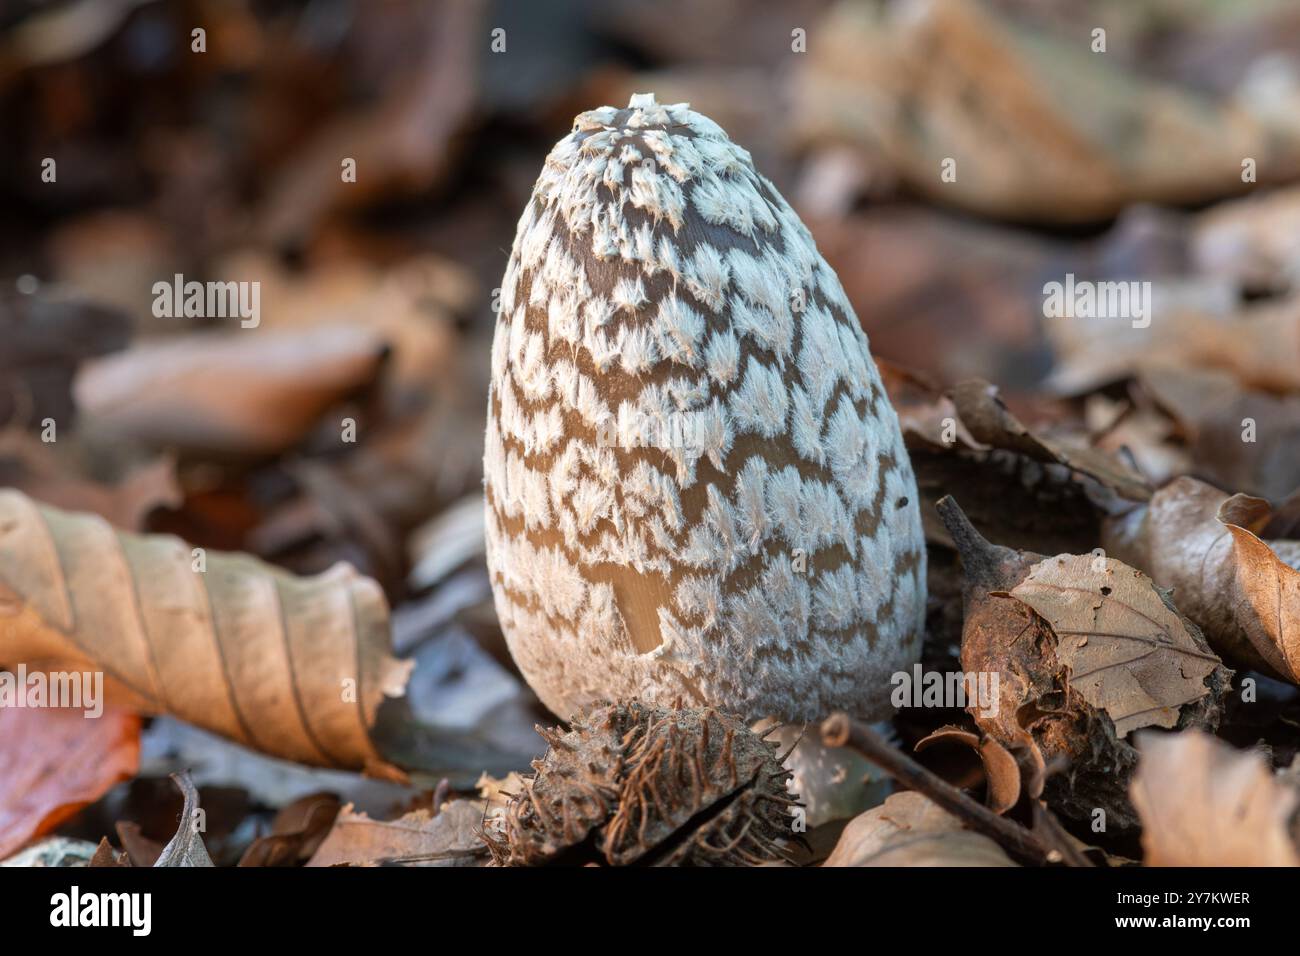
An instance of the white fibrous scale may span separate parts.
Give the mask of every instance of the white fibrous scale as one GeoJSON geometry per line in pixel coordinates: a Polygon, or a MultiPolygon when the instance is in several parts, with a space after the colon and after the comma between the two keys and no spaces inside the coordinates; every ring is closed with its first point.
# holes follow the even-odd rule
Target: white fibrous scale
{"type": "Polygon", "coordinates": [[[565,719],[595,701],[626,699],[711,705],[746,718],[817,719],[838,708],[873,719],[887,711],[891,676],[919,659],[925,600],[925,555],[916,485],[897,421],[868,350],[868,341],[839,283],[797,215],[719,126],[682,104],[662,105],[643,93],[623,109],[606,107],[581,114],[549,155],[520,222],[502,287],[493,350],[485,454],[488,560],[500,622],[520,671],[548,707],[565,719]]]}

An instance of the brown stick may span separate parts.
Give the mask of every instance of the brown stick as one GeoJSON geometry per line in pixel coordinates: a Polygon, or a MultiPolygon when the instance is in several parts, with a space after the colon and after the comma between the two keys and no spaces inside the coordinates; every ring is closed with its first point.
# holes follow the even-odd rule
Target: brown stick
{"type": "Polygon", "coordinates": [[[902,784],[923,794],[956,816],[970,828],[991,837],[1022,862],[1038,865],[1061,862],[1061,852],[1044,844],[1035,834],[1010,820],[1000,817],[894,747],[869,726],[853,719],[841,711],[833,714],[821,724],[822,742],[829,747],[850,746],[878,765],[902,784]]]}

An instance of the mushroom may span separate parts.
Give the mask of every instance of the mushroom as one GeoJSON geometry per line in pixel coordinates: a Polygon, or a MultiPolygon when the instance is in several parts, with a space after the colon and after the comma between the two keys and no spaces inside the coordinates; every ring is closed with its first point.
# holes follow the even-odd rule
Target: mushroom
{"type": "Polygon", "coordinates": [[[660,105],[651,94],[637,94],[625,109],[605,107],[581,114],[548,156],[520,221],[500,293],[492,355],[485,452],[487,554],[497,610],[510,651],[527,681],[550,710],[565,718],[596,702],[628,699],[710,706],[750,719],[810,720],[839,709],[873,720],[889,711],[890,675],[919,660],[924,612],[926,563],[917,488],[898,424],[853,309],[799,217],[720,127],[684,104],[660,105]]]}

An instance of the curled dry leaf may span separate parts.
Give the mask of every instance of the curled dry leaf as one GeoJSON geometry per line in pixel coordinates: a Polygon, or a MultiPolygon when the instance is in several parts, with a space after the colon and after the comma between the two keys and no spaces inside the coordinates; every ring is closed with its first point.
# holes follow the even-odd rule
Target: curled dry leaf
{"type": "Polygon", "coordinates": [[[1141,758],[1131,789],[1132,801],[1142,819],[1144,860],[1147,866],[1300,866],[1294,818],[1300,799],[1300,791],[1294,782],[1274,774],[1260,753],[1236,750],[1205,733],[1191,731],[1175,735],[1139,734],[1141,758]]]}
{"type": "Polygon", "coordinates": [[[42,507],[16,491],[0,491],[0,647],[9,663],[25,663],[33,670],[103,671],[108,698],[135,711],[171,714],[260,751],[302,763],[353,768],[383,766],[369,733],[382,697],[401,694],[410,667],[390,657],[387,604],[377,585],[342,564],[314,577],[296,577],[242,554],[192,552],[179,538],[118,533],[98,517],[42,507]]]}
{"type": "Polygon", "coordinates": [[[166,446],[209,453],[268,454],[282,452],[300,441],[328,407],[361,391],[376,379],[386,354],[386,344],[367,328],[354,323],[285,330],[244,329],[226,334],[194,333],[138,346],[84,365],[76,380],[75,395],[88,424],[154,447],[166,446]]]}
{"type": "Polygon", "coordinates": [[[1183,618],[1151,581],[1118,561],[1089,555],[1046,557],[992,545],[979,535],[950,498],[937,505],[959,550],[966,579],[961,657],[965,672],[998,675],[995,707],[968,709],[979,728],[1019,760],[1031,794],[1044,792],[1050,805],[1069,816],[1082,819],[1100,806],[1121,829],[1137,825],[1125,791],[1138,755],[1126,735],[1143,726],[1217,728],[1231,673],[1216,657],[1195,625],[1183,618]],[[1066,764],[1070,772],[1047,777],[1045,789],[1040,782],[1048,770],[1066,764]]]}
{"type": "Polygon", "coordinates": [[[214,867],[202,838],[203,822],[198,793],[188,771],[180,773],[170,775],[172,780],[182,792],[184,801],[176,833],[163,850],[153,865],[159,868],[214,867]]]}
{"type": "Polygon", "coordinates": [[[980,735],[960,727],[950,725],[939,728],[918,742],[915,747],[917,753],[941,742],[954,742],[970,748],[980,757],[987,783],[986,803],[996,813],[1000,815],[1012,808],[1019,800],[1022,787],[1022,773],[1014,756],[994,738],[980,735]]]}
{"type": "Polygon", "coordinates": [[[366,866],[389,864],[431,866],[478,866],[488,863],[488,851],[480,835],[485,805],[480,801],[454,800],[443,805],[435,815],[426,810],[418,810],[391,821],[375,820],[347,805],[340,812],[328,834],[307,865],[314,867],[343,865],[366,866]]]}
{"type": "MultiPolygon", "coordinates": [[[[34,837],[49,832],[80,809],[100,798],[115,784],[134,775],[139,767],[140,717],[117,708],[106,708],[98,718],[88,717],[83,709],[0,706],[0,858],[6,857],[34,837]]],[[[0,629],[0,654],[8,646],[0,629]]],[[[0,589],[0,616],[3,612],[3,593],[0,589]]]]}
{"type": "MultiPolygon", "coordinates": [[[[921,375],[878,361],[883,382],[896,409],[921,493],[923,527],[927,541],[952,547],[951,540],[932,503],[955,488],[962,488],[964,506],[974,521],[1010,545],[1046,553],[1085,551],[1095,545],[1102,516],[1131,507],[1130,500],[1145,500],[1150,490],[1141,479],[1109,455],[1086,447],[1082,438],[1070,445],[1036,436],[1007,409],[994,387],[981,380],[969,380],[946,393],[921,375]],[[958,410],[958,398],[983,436],[974,435],[958,410]]],[[[937,590],[937,575],[946,575],[941,558],[932,552],[929,565],[932,591],[937,590]]]]}
{"type": "Polygon", "coordinates": [[[994,841],[987,836],[964,829],[960,820],[915,790],[892,795],[880,806],[863,813],[848,824],[832,854],[823,865],[829,867],[906,866],[1009,867],[1016,865],[994,841]]]}
{"type": "Polygon", "coordinates": [[[340,810],[340,803],[338,797],[328,793],[315,793],[302,797],[280,810],[273,821],[271,834],[257,838],[243,854],[238,864],[242,867],[272,867],[293,866],[310,859],[328,834],[340,810]]]}
{"type": "Polygon", "coordinates": [[[164,844],[145,836],[140,825],[132,821],[117,821],[115,828],[120,842],[131,866],[149,868],[155,865],[164,848],[164,844]]]}
{"type": "Polygon", "coordinates": [[[1266,501],[1242,495],[1232,496],[1195,479],[1182,476],[1158,491],[1148,505],[1105,523],[1103,541],[1106,550],[1143,569],[1164,586],[1172,587],[1180,608],[1202,628],[1217,652],[1243,665],[1300,684],[1300,571],[1300,542],[1292,540],[1264,540],[1271,513],[1266,501]]]}
{"type": "Polygon", "coordinates": [[[1053,316],[1045,322],[1045,331],[1061,361],[1048,380],[1049,386],[1061,394],[1078,394],[1170,364],[1187,370],[1208,369],[1227,372],[1241,385],[1280,392],[1300,390],[1300,367],[1294,358],[1300,353],[1300,300],[1289,299],[1232,312],[1220,302],[1180,303],[1177,288],[1156,287],[1152,311],[1162,319],[1138,326],[1126,315],[1105,316],[1084,321],[1072,316],[1053,316]]]}
{"type": "Polygon", "coordinates": [[[1095,483],[1094,497],[1104,504],[1114,497],[1128,501],[1143,501],[1150,497],[1151,490],[1145,481],[1117,459],[1104,452],[1087,447],[1072,447],[1063,442],[1038,435],[1019,421],[1000,398],[996,387],[980,379],[971,379],[958,383],[950,392],[960,419],[975,439],[993,447],[1015,452],[1038,462],[1057,464],[1088,477],[1095,483]]]}

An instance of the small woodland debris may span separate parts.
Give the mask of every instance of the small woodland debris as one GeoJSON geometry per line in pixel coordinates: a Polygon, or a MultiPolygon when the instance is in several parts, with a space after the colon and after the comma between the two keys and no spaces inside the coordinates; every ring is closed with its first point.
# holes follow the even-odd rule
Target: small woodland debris
{"type": "Polygon", "coordinates": [[[60,837],[49,837],[27,847],[19,852],[5,859],[0,859],[0,867],[88,867],[98,850],[97,846],[89,841],[60,837]]]}

